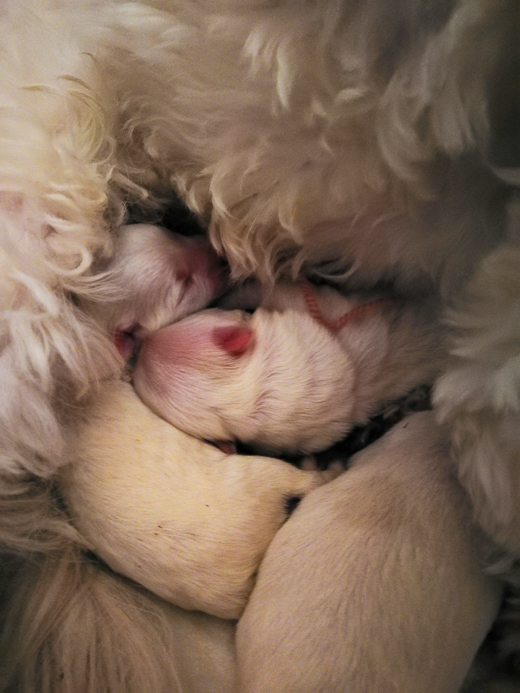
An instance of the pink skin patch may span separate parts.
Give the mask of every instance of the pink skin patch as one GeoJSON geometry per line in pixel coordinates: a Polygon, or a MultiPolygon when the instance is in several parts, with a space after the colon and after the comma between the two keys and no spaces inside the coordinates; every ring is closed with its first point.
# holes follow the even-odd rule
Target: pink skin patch
{"type": "Polygon", "coordinates": [[[251,345],[253,340],[253,331],[248,327],[240,325],[238,326],[229,326],[217,327],[213,329],[212,336],[214,343],[230,355],[239,356],[246,352],[251,345]]]}
{"type": "Polygon", "coordinates": [[[177,372],[179,368],[195,368],[209,351],[211,345],[208,341],[209,334],[207,330],[187,329],[180,329],[177,325],[182,325],[182,321],[153,332],[143,342],[139,353],[134,376],[143,379],[157,392],[162,392],[172,386],[168,374],[177,372]]]}
{"type": "Polygon", "coordinates": [[[188,267],[184,267],[177,270],[176,276],[176,280],[181,283],[185,283],[190,284],[193,280],[192,272],[188,267]]]}
{"type": "Polygon", "coordinates": [[[217,447],[217,448],[223,452],[228,455],[236,454],[237,452],[235,443],[232,441],[216,441],[212,443],[217,447]]]}
{"type": "MultiPolygon", "coordinates": [[[[178,381],[186,384],[191,372],[195,378],[199,368],[202,372],[207,367],[211,368],[213,362],[218,363],[221,358],[239,358],[254,346],[254,333],[250,327],[241,323],[235,324],[226,321],[220,326],[210,319],[205,321],[206,325],[196,324],[186,324],[182,321],[156,331],[145,338],[140,349],[134,373],[134,381],[145,385],[157,394],[167,392],[170,396],[178,381]]],[[[122,348],[127,349],[126,342],[122,339],[122,348]]]]}
{"type": "Polygon", "coordinates": [[[140,325],[135,325],[125,330],[117,329],[114,335],[114,343],[118,351],[125,361],[129,361],[133,357],[140,342],[136,335],[140,328],[140,325]]]}
{"type": "Polygon", "coordinates": [[[196,240],[191,239],[190,243],[183,254],[182,263],[176,273],[176,277],[177,281],[184,283],[186,290],[193,284],[195,276],[204,277],[209,282],[212,287],[213,291],[218,292],[224,289],[228,279],[228,269],[225,263],[214,251],[206,239],[196,240]]]}

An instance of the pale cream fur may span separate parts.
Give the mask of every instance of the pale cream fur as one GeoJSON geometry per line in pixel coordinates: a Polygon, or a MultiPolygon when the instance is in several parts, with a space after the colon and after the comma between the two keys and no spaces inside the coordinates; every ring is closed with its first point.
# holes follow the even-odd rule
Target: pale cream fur
{"type": "Polygon", "coordinates": [[[484,260],[469,286],[466,300],[461,309],[451,317],[456,329],[450,366],[437,383],[435,400],[440,419],[449,424],[460,477],[471,496],[477,519],[489,534],[516,557],[520,555],[520,330],[520,245],[508,244],[498,249],[484,260]]]}
{"type": "MultiPolygon", "coordinates": [[[[353,426],[363,424],[385,404],[402,396],[418,385],[431,383],[441,368],[444,356],[442,333],[434,307],[426,304],[394,300],[377,306],[333,333],[309,314],[301,284],[279,283],[265,292],[252,316],[240,311],[207,310],[182,320],[151,335],[143,344],[133,376],[134,387],[145,403],[167,420],[191,434],[207,440],[239,440],[273,452],[313,452],[324,449],[341,439],[353,426]],[[244,353],[232,356],[214,341],[214,329],[235,327],[250,332],[250,343],[244,353]]],[[[314,286],[311,290],[326,320],[333,322],[356,307],[374,300],[374,296],[344,295],[331,288],[314,286]]],[[[250,304],[253,287],[245,287],[223,301],[227,305],[250,304]]]]}
{"type": "Polygon", "coordinates": [[[2,651],[2,686],[17,693],[58,693],[88,690],[94,693],[126,691],[164,693],[175,691],[186,693],[238,693],[234,644],[235,627],[233,623],[198,612],[184,610],[162,600],[141,587],[105,569],[99,562],[89,561],[81,551],[70,547],[64,553],[33,556],[29,571],[21,561],[12,575],[5,597],[4,616],[7,626],[2,629],[0,644],[2,651]]]}
{"type": "Polygon", "coordinates": [[[117,572],[131,578],[163,598],[187,609],[200,610],[229,620],[241,614],[254,583],[254,577],[267,546],[288,516],[288,502],[303,496],[332,477],[332,473],[303,471],[277,459],[229,455],[174,428],[145,407],[128,383],[116,382],[105,386],[84,413],[85,421],[74,431],[71,453],[71,464],[64,468],[62,475],[63,492],[76,526],[96,553],[117,572]]]}
{"type": "Polygon", "coordinates": [[[129,332],[138,340],[157,329],[182,318],[212,302],[227,286],[227,275],[224,266],[204,236],[185,237],[152,224],[132,224],[120,228],[116,231],[114,252],[109,262],[101,264],[98,290],[99,296],[93,290],[83,302],[86,311],[112,335],[116,330],[129,332]]]}
{"type": "Polygon", "coordinates": [[[455,479],[442,431],[438,428],[431,412],[409,416],[382,439],[354,457],[349,471],[304,499],[270,545],[260,569],[257,584],[238,627],[237,638],[241,693],[404,693],[458,693],[476,652],[498,611],[501,585],[483,574],[468,501],[455,479]]]}

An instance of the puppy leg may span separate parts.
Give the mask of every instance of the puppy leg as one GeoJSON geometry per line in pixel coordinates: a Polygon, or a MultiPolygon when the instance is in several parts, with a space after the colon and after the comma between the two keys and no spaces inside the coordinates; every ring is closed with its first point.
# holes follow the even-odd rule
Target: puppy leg
{"type": "Polygon", "coordinates": [[[237,642],[242,691],[249,693],[354,693],[455,693],[459,689],[478,648],[496,614],[501,593],[499,585],[485,576],[475,552],[465,496],[450,473],[450,464],[431,412],[410,416],[383,439],[355,457],[351,469],[331,483],[307,497],[271,543],[259,571],[258,581],[238,626],[237,642]]]}
{"type": "Polygon", "coordinates": [[[71,436],[72,464],[62,473],[63,491],[76,525],[94,551],[116,571],[138,582],[165,599],[185,608],[198,609],[223,618],[236,618],[241,614],[253,585],[256,572],[267,546],[288,517],[290,509],[311,490],[330,478],[330,474],[300,470],[282,461],[268,458],[227,455],[214,447],[179,431],[151,412],[139,399],[131,387],[124,383],[113,383],[106,386],[86,414],[86,420],[71,436]]]}

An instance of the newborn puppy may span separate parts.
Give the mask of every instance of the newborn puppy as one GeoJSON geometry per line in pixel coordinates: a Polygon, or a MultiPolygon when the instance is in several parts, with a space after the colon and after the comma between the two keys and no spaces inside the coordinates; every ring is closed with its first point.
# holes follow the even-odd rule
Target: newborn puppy
{"type": "Polygon", "coordinates": [[[458,693],[477,651],[498,612],[501,585],[483,572],[468,500],[453,474],[453,463],[432,411],[407,417],[381,439],[352,458],[349,471],[305,498],[272,542],[260,567],[257,583],[238,626],[237,643],[241,693],[458,693]]]}
{"type": "Polygon", "coordinates": [[[254,583],[255,575],[266,548],[297,502],[310,491],[334,476],[333,472],[302,471],[280,460],[251,456],[226,455],[215,447],[186,435],[151,412],[139,399],[129,384],[121,382],[106,383],[86,409],[71,434],[70,464],[61,473],[62,492],[75,524],[92,550],[115,571],[136,581],[164,599],[184,608],[203,611],[226,619],[236,619],[242,612],[254,583]]]}
{"type": "Polygon", "coordinates": [[[415,386],[432,380],[438,370],[442,356],[442,340],[433,309],[389,300],[366,300],[356,296],[347,298],[329,287],[304,288],[295,284],[280,284],[267,296],[252,316],[241,311],[206,310],[153,333],[143,342],[134,373],[134,388],[146,404],[168,421],[193,435],[210,440],[239,440],[272,452],[311,452],[321,450],[338,440],[354,425],[363,423],[384,403],[405,394],[415,386]]]}
{"type": "Polygon", "coordinates": [[[222,293],[226,286],[226,275],[224,264],[212,249],[207,239],[202,236],[185,237],[152,224],[134,224],[119,228],[114,254],[104,276],[102,303],[90,303],[89,310],[109,330],[117,335],[117,345],[125,359],[131,355],[135,340],[140,340],[147,334],[204,307],[222,293]]]}

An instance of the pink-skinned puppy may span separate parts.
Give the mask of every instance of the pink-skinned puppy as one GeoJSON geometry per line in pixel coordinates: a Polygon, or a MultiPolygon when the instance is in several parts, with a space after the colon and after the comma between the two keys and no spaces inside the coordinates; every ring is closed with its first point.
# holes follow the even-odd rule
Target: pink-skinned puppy
{"type": "Polygon", "coordinates": [[[481,540],[473,525],[469,501],[456,478],[443,431],[438,428],[432,411],[408,416],[381,439],[353,457],[348,471],[304,499],[271,543],[260,568],[256,585],[237,629],[237,648],[241,693],[439,693],[458,693],[479,647],[495,619],[501,598],[501,584],[485,574],[481,540]]]}
{"type": "Polygon", "coordinates": [[[204,236],[186,237],[152,224],[133,224],[118,228],[113,257],[110,261],[103,276],[102,292],[98,302],[91,300],[88,306],[89,312],[111,332],[116,335],[117,345],[125,359],[130,357],[137,341],[149,333],[205,307],[223,292],[226,287],[227,274],[223,263],[204,236]]]}
{"type": "MultiPolygon", "coordinates": [[[[341,438],[352,426],[363,423],[385,403],[406,394],[415,386],[432,381],[442,360],[442,333],[437,323],[435,309],[394,300],[372,300],[357,296],[345,297],[330,287],[313,287],[310,300],[300,284],[282,283],[267,295],[252,315],[242,311],[206,310],[153,333],[145,340],[139,355],[133,377],[135,389],[146,404],[165,419],[191,434],[209,440],[239,440],[271,452],[311,452],[324,449],[341,438]]],[[[235,304],[250,303],[248,295],[234,295],[235,304]]]]}
{"type": "Polygon", "coordinates": [[[280,460],[263,457],[227,455],[215,447],[180,431],[153,413],[143,404],[128,383],[111,382],[105,384],[76,421],[71,432],[70,464],[61,473],[62,492],[75,525],[90,548],[115,571],[139,583],[161,597],[179,606],[230,619],[236,618],[241,614],[253,586],[256,572],[269,543],[286,520],[293,506],[310,491],[335,476],[334,472],[303,471],[280,460]]]}

